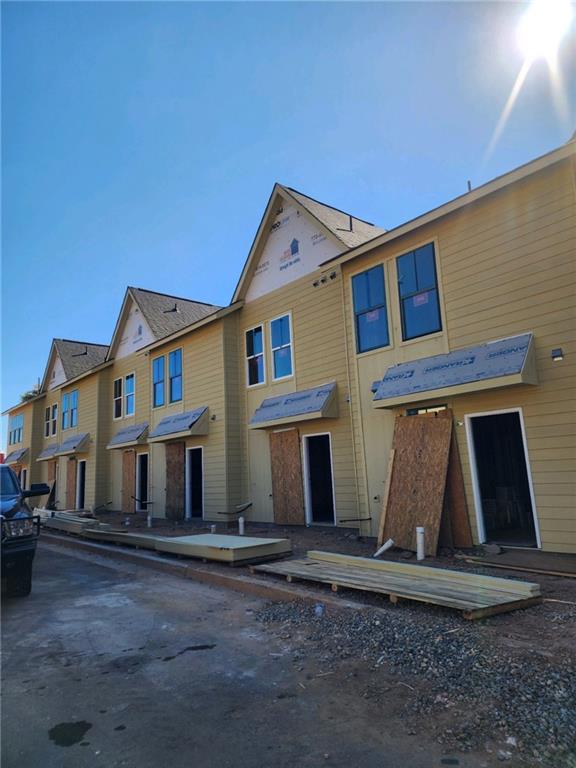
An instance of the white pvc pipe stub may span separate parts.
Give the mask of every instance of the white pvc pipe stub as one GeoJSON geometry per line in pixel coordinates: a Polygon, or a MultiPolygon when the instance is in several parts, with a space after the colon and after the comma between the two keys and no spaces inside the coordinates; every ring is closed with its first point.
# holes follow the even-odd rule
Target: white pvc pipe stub
{"type": "Polygon", "coordinates": [[[418,561],[425,559],[425,550],[424,541],[425,529],[421,526],[417,526],[416,529],[417,558],[418,561]]]}

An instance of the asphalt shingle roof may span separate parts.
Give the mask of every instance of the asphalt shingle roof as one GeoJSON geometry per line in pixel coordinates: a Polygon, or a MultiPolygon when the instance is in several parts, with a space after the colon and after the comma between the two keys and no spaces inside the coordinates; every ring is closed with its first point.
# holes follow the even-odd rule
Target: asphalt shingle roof
{"type": "Polygon", "coordinates": [[[159,293],[141,288],[130,287],[130,292],[138,305],[156,340],[161,339],[218,311],[221,307],[214,305],[159,293]]]}
{"type": "Polygon", "coordinates": [[[349,248],[358,246],[386,232],[386,230],[351,215],[345,212],[320,202],[289,187],[283,187],[301,206],[307,210],[349,248]]]}
{"type": "Polygon", "coordinates": [[[108,350],[108,345],[95,344],[91,343],[64,339],[54,339],[54,344],[61,361],[66,376],[66,380],[70,380],[84,373],[105,361],[108,350]]]}

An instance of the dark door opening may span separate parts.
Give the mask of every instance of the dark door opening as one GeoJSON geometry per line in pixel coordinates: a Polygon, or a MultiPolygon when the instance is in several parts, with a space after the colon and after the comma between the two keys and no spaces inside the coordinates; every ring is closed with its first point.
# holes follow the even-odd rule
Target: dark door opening
{"type": "Polygon", "coordinates": [[[187,516],[193,518],[203,518],[203,471],[202,448],[193,448],[188,450],[188,499],[187,516]]]}
{"type": "Polygon", "coordinates": [[[137,455],[137,486],[136,490],[137,502],[137,511],[147,511],[149,498],[148,499],[149,478],[148,465],[149,457],[147,453],[142,453],[137,455]]]}
{"type": "Polygon", "coordinates": [[[308,488],[309,494],[309,515],[311,523],[334,523],[334,509],[333,486],[332,467],[329,435],[306,436],[307,448],[308,488]]]}
{"type": "Polygon", "coordinates": [[[481,503],[486,540],[495,543],[512,546],[535,547],[537,542],[525,454],[519,412],[472,417],[472,431],[478,486],[481,503]]]}
{"type": "Polygon", "coordinates": [[[85,494],[86,472],[86,460],[82,460],[78,462],[77,473],[76,505],[77,509],[84,509],[85,505],[85,494]]]}

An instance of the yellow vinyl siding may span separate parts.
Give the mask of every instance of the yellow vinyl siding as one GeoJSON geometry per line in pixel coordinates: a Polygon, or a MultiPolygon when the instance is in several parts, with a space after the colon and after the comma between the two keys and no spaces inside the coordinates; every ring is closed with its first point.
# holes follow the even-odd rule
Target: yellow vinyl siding
{"type": "MultiPolygon", "coordinates": [[[[360,466],[366,467],[366,489],[360,497],[363,510],[371,504],[367,496],[384,481],[393,419],[374,412],[370,385],[392,364],[530,331],[534,333],[539,385],[504,388],[447,399],[439,393],[432,400],[423,395],[422,404],[447,403],[454,411],[456,423],[469,414],[521,407],[543,550],[574,551],[576,544],[576,497],[572,481],[576,467],[576,398],[573,384],[576,371],[576,264],[576,206],[573,171],[568,161],[557,164],[344,265],[349,344],[354,350],[354,330],[351,318],[350,275],[380,262],[387,262],[392,315],[397,314],[396,286],[392,262],[397,256],[426,241],[435,241],[445,323],[443,336],[448,349],[432,351],[425,337],[408,350],[404,344],[397,349],[351,356],[354,415],[359,422],[355,441],[360,466]],[[551,349],[558,347],[564,349],[564,361],[552,362],[551,349]]],[[[463,467],[471,522],[476,535],[476,518],[465,428],[457,425],[456,429],[463,467]]]]}
{"type": "MultiPolygon", "coordinates": [[[[350,414],[340,270],[336,269],[336,278],[314,287],[322,272],[318,271],[246,304],[240,312],[240,340],[239,381],[244,391],[245,417],[247,424],[264,398],[318,386],[331,381],[337,381],[339,417],[335,419],[319,419],[295,423],[302,435],[330,432],[331,438],[336,513],[338,520],[358,517],[356,483],[350,414]],[[292,342],[294,366],[293,377],[276,382],[272,380],[272,366],[270,320],[291,313],[292,342]],[[245,331],[259,325],[263,325],[266,372],[266,383],[248,388],[246,382],[245,331]]],[[[253,520],[273,521],[273,503],[268,430],[247,430],[246,439],[248,496],[254,505],[249,514],[253,520]]]]}

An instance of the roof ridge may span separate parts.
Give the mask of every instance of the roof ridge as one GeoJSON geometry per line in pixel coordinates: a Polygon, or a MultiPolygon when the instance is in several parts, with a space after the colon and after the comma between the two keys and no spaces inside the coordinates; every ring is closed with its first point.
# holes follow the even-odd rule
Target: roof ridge
{"type": "Polygon", "coordinates": [[[54,342],[62,342],[80,344],[91,346],[107,347],[110,345],[93,342],[89,342],[81,340],[67,339],[57,337],[59,338],[54,338],[54,342]]]}
{"type": "Polygon", "coordinates": [[[280,184],[278,185],[290,192],[293,192],[306,198],[317,204],[335,211],[346,216],[350,216],[354,219],[370,226],[380,229],[382,228],[377,225],[348,212],[312,197],[301,191],[285,185],[280,184]]]}
{"type": "Polygon", "coordinates": [[[180,296],[165,293],[135,286],[128,286],[128,289],[133,290],[141,291],[147,293],[151,293],[160,296],[188,302],[207,306],[220,307],[220,305],[213,304],[209,302],[205,302],[180,296]]]}

